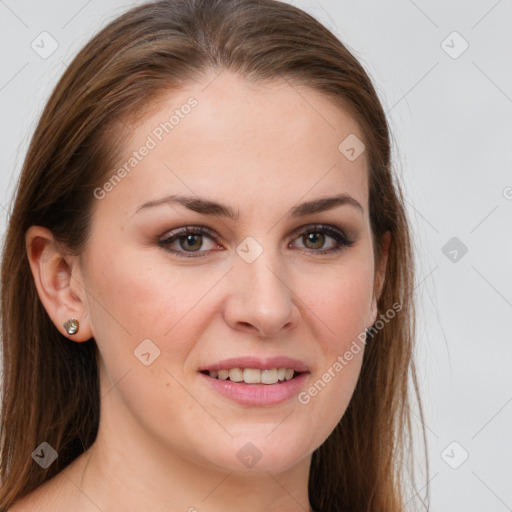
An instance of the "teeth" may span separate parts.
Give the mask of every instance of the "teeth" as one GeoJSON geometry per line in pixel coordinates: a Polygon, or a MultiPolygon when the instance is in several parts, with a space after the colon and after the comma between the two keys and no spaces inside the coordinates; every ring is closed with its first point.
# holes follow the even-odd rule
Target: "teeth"
{"type": "Polygon", "coordinates": [[[258,369],[253,369],[247,368],[243,370],[243,381],[246,383],[261,383],[261,371],[258,369]]]}
{"type": "MultiPolygon", "coordinates": [[[[274,384],[278,382],[278,380],[277,369],[266,369],[261,371],[261,383],[266,384],[274,384]]],[[[293,377],[293,370],[291,370],[291,373],[293,377]]]]}
{"type": "Polygon", "coordinates": [[[262,370],[253,368],[233,368],[228,370],[213,370],[209,371],[210,377],[217,378],[220,380],[226,380],[228,379],[234,382],[244,382],[248,384],[257,384],[261,383],[266,384],[275,384],[280,381],[291,380],[295,373],[293,369],[281,368],[266,369],[262,370]]]}
{"type": "Polygon", "coordinates": [[[229,369],[229,379],[234,382],[241,382],[243,379],[243,373],[241,369],[239,368],[229,369]]]}

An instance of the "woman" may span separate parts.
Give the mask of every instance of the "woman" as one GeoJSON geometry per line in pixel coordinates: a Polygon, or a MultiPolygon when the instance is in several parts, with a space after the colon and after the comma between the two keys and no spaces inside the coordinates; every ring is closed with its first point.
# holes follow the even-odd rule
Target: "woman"
{"type": "Polygon", "coordinates": [[[404,508],[411,494],[405,485],[406,453],[410,455],[409,376],[417,394],[414,353],[413,261],[409,229],[400,188],[391,171],[388,125],[372,83],[362,67],[334,35],[300,9],[272,0],[172,0],[140,5],[118,18],[91,40],[68,67],[45,108],[24,162],[6,238],[2,262],[3,382],[0,507],[4,510],[103,510],[396,511],[404,508]]]}

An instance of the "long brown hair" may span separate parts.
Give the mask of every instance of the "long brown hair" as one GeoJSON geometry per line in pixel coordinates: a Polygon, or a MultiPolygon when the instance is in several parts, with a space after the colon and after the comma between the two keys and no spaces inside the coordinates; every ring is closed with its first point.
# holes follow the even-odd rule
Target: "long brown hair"
{"type": "Polygon", "coordinates": [[[2,298],[3,387],[1,419],[0,504],[2,511],[60,471],[92,445],[97,434],[100,402],[95,340],[73,344],[57,330],[39,300],[26,254],[25,233],[32,224],[47,227],[71,254],[80,254],[88,242],[95,189],[102,184],[110,171],[121,141],[113,137],[113,126],[148,108],[149,103],[170,90],[176,90],[210,70],[228,70],[253,81],[281,78],[321,91],[354,116],[364,134],[368,171],[370,220],[377,264],[386,232],[391,234],[386,278],[377,304],[381,315],[400,305],[400,312],[373,333],[366,346],[360,377],[346,413],[327,440],[313,453],[309,482],[309,496],[312,508],[325,512],[346,511],[397,512],[407,503],[406,469],[414,475],[411,415],[411,384],[418,400],[424,442],[425,432],[413,356],[415,333],[413,246],[400,185],[393,173],[390,154],[390,136],[386,117],[370,78],[348,49],[318,21],[299,9],[275,0],[169,0],[145,4],[128,11],[99,32],[78,54],[55,87],[36,128],[21,173],[5,240],[1,272],[2,298]],[[49,468],[43,471],[31,458],[32,451],[45,440],[60,454],[49,468]]]}

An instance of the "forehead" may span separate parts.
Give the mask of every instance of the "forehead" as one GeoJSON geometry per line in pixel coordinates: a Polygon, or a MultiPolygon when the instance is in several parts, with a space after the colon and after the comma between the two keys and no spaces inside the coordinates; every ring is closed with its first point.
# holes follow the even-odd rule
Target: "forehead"
{"type": "Polygon", "coordinates": [[[207,196],[229,204],[241,212],[246,208],[290,206],[300,201],[335,193],[346,193],[352,195],[367,208],[367,171],[364,151],[357,159],[349,159],[344,152],[347,141],[363,141],[359,124],[344,110],[322,93],[283,79],[259,82],[249,82],[225,71],[217,75],[212,73],[203,80],[161,97],[127,133],[122,146],[121,157],[109,176],[122,175],[121,179],[116,179],[102,203],[132,213],[140,204],[168,193],[207,196]]]}

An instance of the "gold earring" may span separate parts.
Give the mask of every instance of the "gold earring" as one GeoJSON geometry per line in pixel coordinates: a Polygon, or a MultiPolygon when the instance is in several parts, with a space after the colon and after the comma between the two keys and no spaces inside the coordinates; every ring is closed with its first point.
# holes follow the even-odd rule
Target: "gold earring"
{"type": "Polygon", "coordinates": [[[77,333],[79,328],[79,321],[76,319],[68,319],[63,325],[68,335],[72,335],[77,333]]]}

